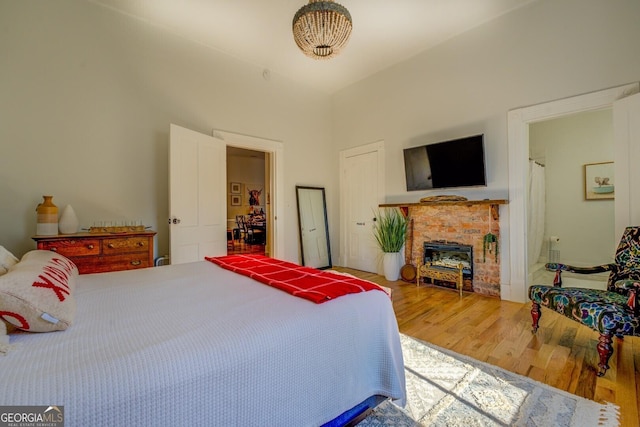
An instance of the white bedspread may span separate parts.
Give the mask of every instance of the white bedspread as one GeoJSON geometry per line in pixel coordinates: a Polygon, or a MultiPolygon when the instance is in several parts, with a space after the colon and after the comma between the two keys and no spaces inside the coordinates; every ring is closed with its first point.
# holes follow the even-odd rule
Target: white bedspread
{"type": "Polygon", "coordinates": [[[0,405],[64,405],[67,426],[318,426],[374,394],[390,396],[404,404],[405,392],[403,362],[396,320],[388,296],[378,291],[349,295],[318,305],[220,268],[209,261],[187,264],[80,276],[76,292],[78,308],[74,324],[66,331],[43,334],[20,334],[11,336],[11,343],[20,345],[0,360],[0,405]]]}

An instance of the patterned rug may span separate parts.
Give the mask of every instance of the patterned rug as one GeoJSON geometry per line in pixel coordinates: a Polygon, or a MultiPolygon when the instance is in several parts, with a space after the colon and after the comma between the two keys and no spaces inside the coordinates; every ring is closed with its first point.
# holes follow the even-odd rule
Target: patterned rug
{"type": "Polygon", "coordinates": [[[400,334],[405,364],[407,397],[407,405],[403,409],[388,401],[378,406],[373,413],[360,423],[357,427],[380,426],[462,426],[466,427],[485,426],[565,426],[569,427],[606,426],[618,426],[619,407],[612,404],[603,405],[568,393],[505,370],[400,334]]]}

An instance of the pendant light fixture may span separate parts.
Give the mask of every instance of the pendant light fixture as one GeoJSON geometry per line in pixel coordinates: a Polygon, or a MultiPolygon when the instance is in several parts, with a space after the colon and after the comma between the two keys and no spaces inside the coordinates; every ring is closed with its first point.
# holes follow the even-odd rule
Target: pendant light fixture
{"type": "Polygon", "coordinates": [[[345,7],[330,0],[323,1],[317,0],[309,0],[308,4],[300,8],[294,16],[292,28],[295,42],[305,55],[315,59],[328,59],[337,55],[348,42],[352,28],[352,21],[350,13],[345,7]]]}

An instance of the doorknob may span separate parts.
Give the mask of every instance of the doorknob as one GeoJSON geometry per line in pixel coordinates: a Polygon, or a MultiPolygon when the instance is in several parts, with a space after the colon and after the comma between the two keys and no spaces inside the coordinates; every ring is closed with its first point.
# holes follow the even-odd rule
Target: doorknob
{"type": "Polygon", "coordinates": [[[173,217],[174,218],[169,218],[168,223],[171,224],[178,224],[182,221],[180,219],[173,217]]]}

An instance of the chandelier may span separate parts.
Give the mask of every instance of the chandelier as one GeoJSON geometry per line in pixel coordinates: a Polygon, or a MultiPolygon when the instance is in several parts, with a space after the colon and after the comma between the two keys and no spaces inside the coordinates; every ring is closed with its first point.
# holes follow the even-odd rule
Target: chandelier
{"type": "Polygon", "coordinates": [[[345,7],[330,0],[325,1],[315,0],[309,0],[308,4],[300,8],[294,16],[292,28],[295,42],[305,55],[315,59],[328,59],[336,56],[347,43],[352,29],[352,21],[350,13],[345,7]]]}

